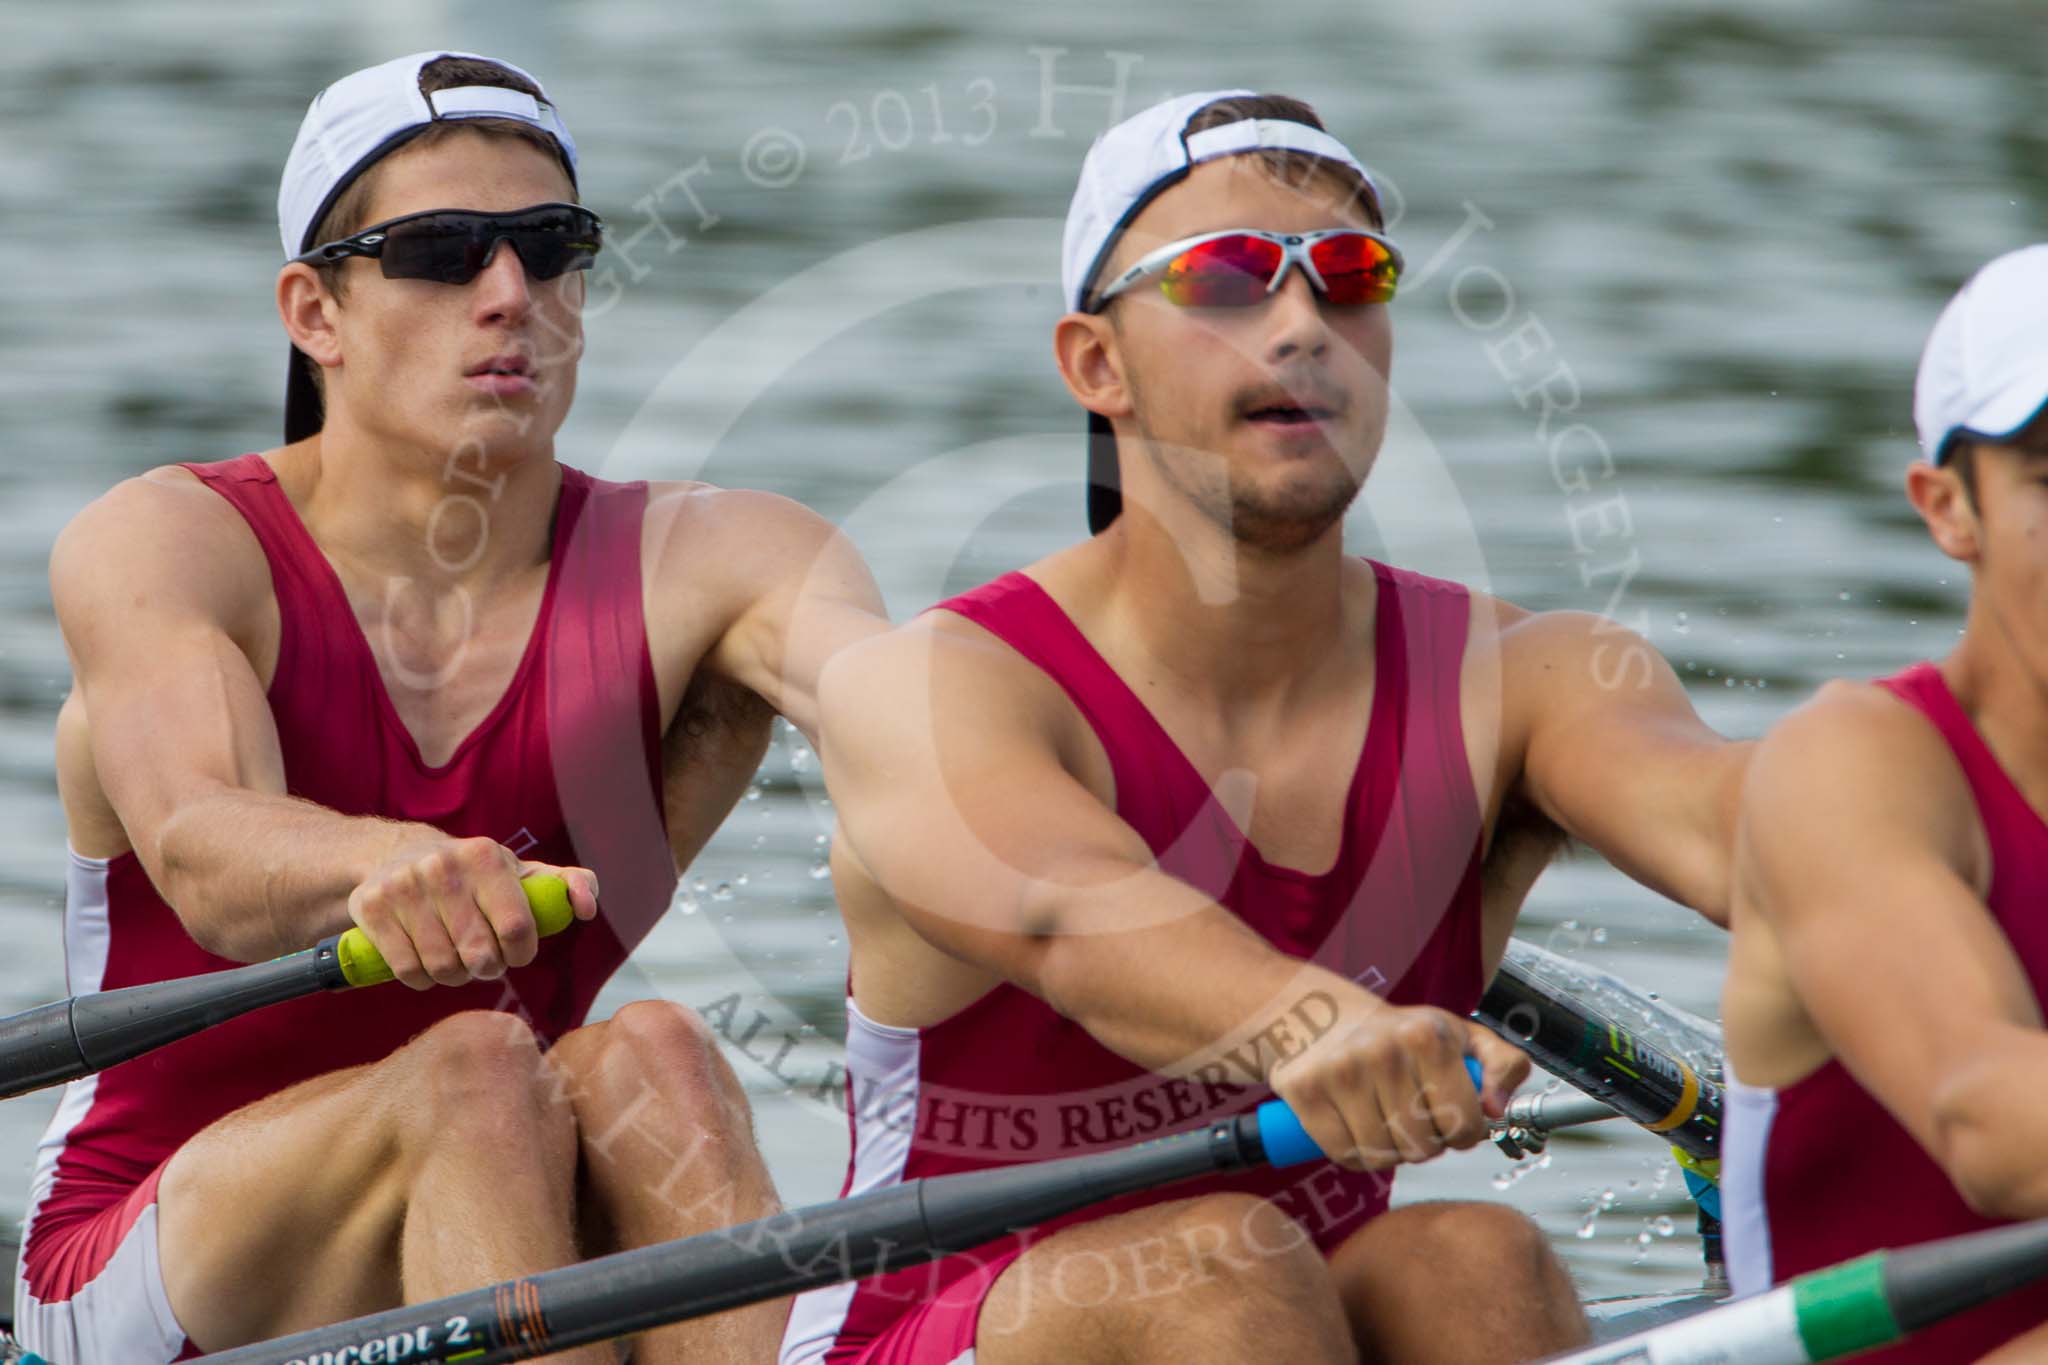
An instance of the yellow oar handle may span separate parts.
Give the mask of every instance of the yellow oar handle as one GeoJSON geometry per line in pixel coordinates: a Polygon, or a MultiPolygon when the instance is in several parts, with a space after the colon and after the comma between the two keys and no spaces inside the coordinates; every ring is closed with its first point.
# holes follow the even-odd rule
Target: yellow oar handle
{"type": "MultiPolygon", "coordinates": [[[[554,874],[535,874],[522,880],[521,884],[533,913],[539,935],[544,938],[565,930],[575,918],[566,883],[554,874]]],[[[360,987],[393,980],[393,973],[383,957],[359,927],[352,927],[340,935],[336,947],[336,961],[349,986],[360,987]]]]}

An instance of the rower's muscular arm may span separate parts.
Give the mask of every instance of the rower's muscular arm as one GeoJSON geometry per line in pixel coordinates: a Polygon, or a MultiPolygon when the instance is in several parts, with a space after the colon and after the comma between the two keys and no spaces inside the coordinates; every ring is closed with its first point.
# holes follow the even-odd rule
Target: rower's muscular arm
{"type": "Polygon", "coordinates": [[[708,602],[724,625],[704,656],[705,668],[754,694],[817,743],[817,679],[827,659],[847,644],[879,633],[887,624],[879,589],[853,544],[824,518],[790,499],[766,492],[671,484],[656,489],[650,513],[658,548],[654,557],[653,610],[702,611],[708,602]]]}
{"type": "MultiPolygon", "coordinates": [[[[441,849],[456,857],[510,858],[488,840],[454,841],[423,825],[343,815],[287,795],[277,733],[250,651],[273,607],[267,563],[245,524],[219,496],[181,472],[163,470],[122,484],[83,511],[60,535],[50,562],[54,603],[86,716],[94,773],[147,873],[199,945],[223,957],[251,962],[306,946],[351,924],[351,894],[406,853],[441,849]]],[[[431,971],[380,928],[372,937],[408,985],[461,977],[476,945],[459,943],[431,971]]],[[[506,955],[530,960],[531,917],[523,905],[491,904],[491,915],[506,955]]]]}
{"type": "Polygon", "coordinates": [[[1873,686],[1836,683],[1781,723],[1758,749],[1745,784],[1736,869],[1736,934],[1750,933],[1752,917],[1772,935],[1798,1003],[1829,1049],[1940,1164],[1969,1205],[1990,1217],[2027,1218],[2048,1215],[2048,1171],[2039,1159],[2038,1135],[2048,1124],[2048,1091],[2031,1079],[2048,1073],[2048,1036],[2026,976],[1983,901],[1989,860],[1968,787],[1935,731],[1909,708],[1873,686]]]}
{"type": "Polygon", "coordinates": [[[1461,1059],[1470,1052],[1486,1062],[1488,1104],[1500,1105],[1526,1070],[1525,1058],[1445,1010],[1392,1008],[1343,977],[1278,952],[1218,902],[1158,869],[1144,840],[1075,775],[1057,687],[975,629],[944,617],[929,617],[845,652],[827,669],[822,696],[824,769],[850,850],[916,933],[940,951],[1028,989],[1117,1053],[1152,1070],[1179,1074],[1283,1020],[1310,995],[1322,993],[1339,1017],[1321,1036],[1241,1045],[1263,1078],[1291,1103],[1324,1148],[1372,1166],[1417,1159],[1482,1138],[1486,1127],[1461,1059]]]}
{"type": "Polygon", "coordinates": [[[1518,713],[1524,744],[1521,780],[1526,794],[1558,827],[1591,845],[1627,874],[1725,926],[1728,921],[1729,877],[1742,774],[1754,744],[1727,741],[1702,723],[1669,663],[1638,634],[1604,617],[1580,612],[1523,613],[1502,605],[1503,694],[1518,713]]]}

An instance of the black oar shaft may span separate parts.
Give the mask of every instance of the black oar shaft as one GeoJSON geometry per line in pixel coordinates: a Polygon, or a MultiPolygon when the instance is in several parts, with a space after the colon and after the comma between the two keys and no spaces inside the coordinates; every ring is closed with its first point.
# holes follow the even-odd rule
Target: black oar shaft
{"type": "Polygon", "coordinates": [[[0,1020],[0,1100],[82,1077],[261,1007],[331,988],[338,982],[331,943],[276,960],[203,975],[74,997],[0,1020]]]}
{"type": "Polygon", "coordinates": [[[2048,1219],[1979,1232],[1889,1252],[1883,1270],[1884,1294],[1901,1329],[1910,1332],[2048,1277],[2048,1219]]]}
{"type": "Polygon", "coordinates": [[[1642,1039],[1595,1006],[1549,986],[1509,962],[1504,962],[1473,1016],[1528,1053],[1539,1064],[1698,1158],[1711,1159],[1719,1156],[1722,1104],[1722,1087],[1684,1062],[1642,1039]]]}
{"type": "MultiPolygon", "coordinates": [[[[76,997],[0,1019],[0,1100],[85,1076],[261,1007],[328,990],[344,990],[392,980],[392,971],[361,929],[352,927],[314,947],[271,961],[76,997]]],[[[554,874],[533,874],[520,881],[542,938],[563,931],[575,920],[565,882],[554,874]]]]}
{"type": "Polygon", "coordinates": [[[1255,1120],[1248,1116],[1132,1148],[1023,1166],[923,1179],[848,1200],[801,1209],[663,1245],[618,1254],[482,1289],[203,1357],[213,1365],[305,1365],[331,1359],[362,1360],[370,1343],[382,1343],[377,1357],[410,1365],[497,1365],[896,1269],[969,1248],[1103,1200],[1183,1179],[1257,1164],[1264,1156],[1255,1120]]]}

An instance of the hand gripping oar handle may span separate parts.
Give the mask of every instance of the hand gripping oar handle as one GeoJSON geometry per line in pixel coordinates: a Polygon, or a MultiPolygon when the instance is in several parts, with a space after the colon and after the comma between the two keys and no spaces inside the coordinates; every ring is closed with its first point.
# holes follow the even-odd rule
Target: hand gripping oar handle
{"type": "MultiPolygon", "coordinates": [[[[323,990],[339,990],[391,979],[389,969],[359,929],[352,928],[309,949],[268,962],[65,999],[0,1020],[0,1100],[95,1073],[263,1006],[298,998],[323,990]]],[[[550,874],[540,874],[521,881],[542,936],[561,931],[573,918],[564,882],[550,874]]]]}
{"type": "MultiPolygon", "coordinates": [[[[329,986],[330,990],[379,984],[395,979],[389,965],[359,927],[353,927],[323,942],[313,951],[330,954],[336,979],[329,986]]],[[[551,874],[538,874],[523,879],[521,883],[532,911],[539,936],[545,938],[561,932],[573,922],[574,916],[565,881],[551,874]]]]}
{"type": "MultiPolygon", "coordinates": [[[[1276,1167],[1286,1167],[1324,1159],[1324,1153],[1302,1125],[1300,1120],[1284,1102],[1276,1099],[1262,1104],[1255,1111],[1256,1126],[1254,1134],[1267,1164],[1276,1167]]],[[[1476,1058],[1466,1056],[1463,1063],[1475,1089],[1483,1089],[1483,1070],[1476,1058]]]]}

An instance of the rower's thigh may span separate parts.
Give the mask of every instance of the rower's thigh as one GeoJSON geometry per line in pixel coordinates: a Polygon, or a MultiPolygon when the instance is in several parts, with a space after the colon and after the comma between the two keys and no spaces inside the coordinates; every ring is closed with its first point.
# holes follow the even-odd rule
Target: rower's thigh
{"type": "Polygon", "coordinates": [[[1277,1207],[1249,1195],[1219,1194],[1178,1201],[1068,1227],[1026,1250],[1000,1274],[983,1302],[974,1337],[977,1365],[1016,1365],[1020,1362],[1232,1362],[1264,1358],[1308,1365],[1352,1361],[1354,1352],[1326,1265],[1304,1230],[1277,1207]]]}
{"type": "Polygon", "coordinates": [[[188,1336],[207,1349],[303,1329],[401,1303],[399,1242],[413,1176],[431,1148],[474,1151],[482,1161],[503,1144],[541,1142],[573,1161],[573,1122],[562,1105],[558,1137],[536,1131],[535,1118],[545,1112],[546,1077],[531,1030],[513,1015],[476,1011],[443,1020],[385,1059],[303,1082],[234,1112],[193,1136],[166,1164],[159,1189],[158,1242],[169,1304],[188,1336]]]}
{"type": "Polygon", "coordinates": [[[1477,1201],[1448,1201],[1410,1205],[1384,1212],[1351,1236],[1331,1258],[1331,1269],[1363,1360],[1419,1365],[1474,1365],[1531,1359],[1586,1342],[1589,1331],[1569,1275],[1536,1224],[1509,1206],[1477,1201]],[[1430,1304],[1429,1312],[1417,1313],[1416,1304],[1430,1304]]]}

